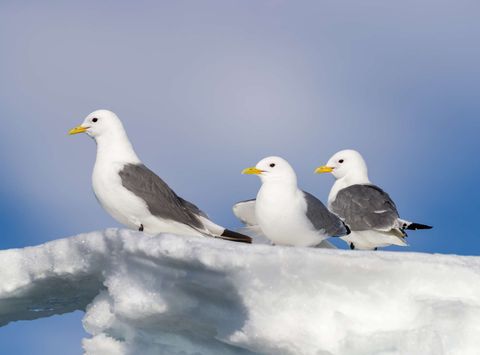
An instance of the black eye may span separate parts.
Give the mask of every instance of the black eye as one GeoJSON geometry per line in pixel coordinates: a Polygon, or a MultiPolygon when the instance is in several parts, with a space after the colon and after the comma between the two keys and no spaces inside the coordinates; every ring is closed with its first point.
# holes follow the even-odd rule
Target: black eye
{"type": "Polygon", "coordinates": [[[98,121],[98,118],[94,118],[93,117],[92,122],[94,122],[94,123],[98,121]]]}
{"type": "Polygon", "coordinates": [[[275,168],[275,164],[273,163],[272,162],[269,166],[273,168],[274,166],[275,168]]]}
{"type": "Polygon", "coordinates": [[[343,163],[344,161],[345,160],[341,159],[340,158],[339,163],[343,163]]]}

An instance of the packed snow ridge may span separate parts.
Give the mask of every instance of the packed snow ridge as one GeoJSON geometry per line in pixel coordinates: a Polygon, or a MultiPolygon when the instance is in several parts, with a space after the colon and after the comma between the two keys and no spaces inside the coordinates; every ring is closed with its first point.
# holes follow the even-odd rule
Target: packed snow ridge
{"type": "Polygon", "coordinates": [[[82,342],[86,354],[345,354],[478,354],[480,334],[480,258],[398,252],[368,252],[237,244],[213,239],[164,235],[152,237],[136,232],[112,229],[104,232],[96,232],[51,242],[40,246],[0,252],[0,325],[17,320],[32,319],[79,310],[86,310],[82,325],[91,336],[82,342]]]}

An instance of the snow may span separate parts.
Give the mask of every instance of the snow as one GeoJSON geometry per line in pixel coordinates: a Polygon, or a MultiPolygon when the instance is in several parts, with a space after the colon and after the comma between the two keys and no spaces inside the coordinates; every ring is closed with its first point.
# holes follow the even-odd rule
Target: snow
{"type": "Polygon", "coordinates": [[[166,235],[151,237],[139,232],[112,229],[54,241],[38,247],[0,251],[0,326],[16,320],[32,319],[79,310],[86,310],[82,325],[91,336],[82,342],[86,354],[301,354],[478,354],[480,332],[480,257],[469,257],[398,252],[370,252],[241,244],[212,239],[166,235]]]}

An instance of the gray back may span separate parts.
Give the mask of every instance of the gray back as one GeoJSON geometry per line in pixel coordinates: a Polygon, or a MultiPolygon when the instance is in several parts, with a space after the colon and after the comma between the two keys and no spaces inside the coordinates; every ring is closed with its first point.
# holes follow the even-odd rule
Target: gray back
{"type": "Polygon", "coordinates": [[[353,231],[371,230],[371,229],[384,231],[388,231],[395,227],[399,216],[395,204],[387,193],[375,185],[358,184],[350,186],[339,191],[335,199],[330,206],[332,211],[345,221],[345,222],[353,231]]]}
{"type": "Polygon", "coordinates": [[[313,224],[314,228],[325,233],[330,236],[342,236],[348,234],[349,232],[342,220],[338,218],[335,214],[331,213],[322,202],[312,195],[307,192],[303,191],[307,204],[307,216],[310,222],[313,224]]]}
{"type": "Polygon", "coordinates": [[[197,206],[187,201],[176,195],[174,191],[159,177],[143,164],[127,164],[119,173],[124,187],[145,201],[150,212],[154,215],[161,218],[171,220],[198,228],[203,228],[202,224],[196,215],[206,216],[197,206]]]}

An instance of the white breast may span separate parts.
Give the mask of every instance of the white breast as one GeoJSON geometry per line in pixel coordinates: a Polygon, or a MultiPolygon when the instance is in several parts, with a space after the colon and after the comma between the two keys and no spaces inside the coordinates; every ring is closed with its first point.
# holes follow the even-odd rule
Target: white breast
{"type": "Polygon", "coordinates": [[[256,217],[261,228],[267,238],[271,240],[274,244],[283,245],[308,246],[318,245],[323,240],[327,237],[316,231],[306,217],[307,206],[303,197],[303,193],[299,190],[287,191],[280,186],[273,184],[263,184],[257,196],[256,207],[256,217]]]}
{"type": "Polygon", "coordinates": [[[334,202],[339,191],[349,186],[341,179],[338,180],[336,180],[331,189],[328,198],[328,206],[330,207],[333,202],[334,202]]]}
{"type": "Polygon", "coordinates": [[[119,163],[101,164],[97,163],[94,168],[92,178],[93,189],[97,199],[104,209],[115,219],[119,222],[133,229],[139,229],[142,220],[146,218],[149,212],[145,202],[127,189],[123,187],[119,173],[123,167],[123,164],[119,163]]]}

